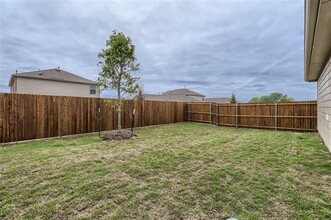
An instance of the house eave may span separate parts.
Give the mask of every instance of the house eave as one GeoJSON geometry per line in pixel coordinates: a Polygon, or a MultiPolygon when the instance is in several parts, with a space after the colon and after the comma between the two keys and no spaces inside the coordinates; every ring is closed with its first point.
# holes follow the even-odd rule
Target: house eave
{"type": "Polygon", "coordinates": [[[305,38],[304,42],[305,46],[305,54],[304,59],[305,63],[304,70],[304,80],[308,82],[313,82],[318,80],[325,66],[328,61],[331,54],[331,28],[327,28],[331,26],[331,0],[305,0],[305,38]]]}

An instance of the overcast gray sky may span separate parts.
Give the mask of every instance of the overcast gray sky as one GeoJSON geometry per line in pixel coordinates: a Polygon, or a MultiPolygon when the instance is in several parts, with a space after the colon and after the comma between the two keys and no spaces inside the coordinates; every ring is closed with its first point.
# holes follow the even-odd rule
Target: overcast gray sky
{"type": "MultiPolygon", "coordinates": [[[[105,42],[114,29],[129,35],[136,46],[136,55],[142,69],[136,74],[140,77],[146,93],[158,93],[172,89],[185,87],[204,94],[209,97],[229,97],[233,91],[240,101],[248,101],[251,97],[264,95],[274,92],[282,92],[298,100],[316,100],[316,83],[304,83],[304,19],[304,0],[278,0],[186,1],[66,1],[54,0],[46,1],[0,0],[1,39],[0,44],[0,92],[9,92],[8,83],[10,76],[16,69],[20,72],[60,67],[65,70],[96,81],[99,70],[97,55],[105,46],[105,42]]],[[[104,92],[104,97],[110,94],[104,92]]]]}

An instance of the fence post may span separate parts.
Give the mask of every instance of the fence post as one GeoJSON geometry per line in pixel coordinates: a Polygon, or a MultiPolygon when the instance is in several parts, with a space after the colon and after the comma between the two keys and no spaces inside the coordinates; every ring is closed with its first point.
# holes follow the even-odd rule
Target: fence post
{"type": "Polygon", "coordinates": [[[277,130],[277,125],[278,119],[277,121],[278,114],[278,110],[277,101],[275,104],[275,130],[277,130]]]}
{"type": "Polygon", "coordinates": [[[216,110],[217,109],[215,114],[216,120],[216,125],[219,125],[219,104],[215,105],[217,106],[216,110]]]}
{"type": "Polygon", "coordinates": [[[131,123],[131,137],[133,137],[133,132],[134,124],[135,110],[136,109],[133,109],[132,113],[132,117],[131,120],[132,118],[131,123]]]}
{"type": "Polygon", "coordinates": [[[212,123],[212,107],[211,106],[212,106],[210,101],[210,123],[211,125],[212,123]]]}
{"type": "Polygon", "coordinates": [[[238,128],[238,103],[236,103],[236,128],[238,128]]]}
{"type": "Polygon", "coordinates": [[[188,120],[190,123],[190,103],[187,103],[188,107],[188,120]]]}
{"type": "Polygon", "coordinates": [[[100,132],[101,128],[101,113],[100,106],[99,104],[98,113],[98,131],[99,139],[101,136],[100,132]]]}
{"type": "Polygon", "coordinates": [[[64,136],[63,135],[64,120],[64,114],[63,116],[64,110],[63,108],[64,104],[64,100],[62,99],[64,99],[62,95],[61,97],[61,103],[60,101],[61,105],[61,124],[60,137],[64,136]]]}
{"type": "Polygon", "coordinates": [[[142,118],[142,127],[144,127],[146,123],[146,120],[145,122],[146,118],[145,115],[146,117],[145,108],[145,98],[142,102],[142,113],[143,111],[142,118]]]}

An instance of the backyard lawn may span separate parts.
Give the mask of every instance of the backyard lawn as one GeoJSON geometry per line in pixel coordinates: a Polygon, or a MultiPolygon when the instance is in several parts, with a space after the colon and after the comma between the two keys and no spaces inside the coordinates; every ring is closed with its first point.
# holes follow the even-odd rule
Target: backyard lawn
{"type": "Polygon", "coordinates": [[[195,123],[180,123],[169,125],[137,129],[138,138],[126,141],[103,142],[95,135],[89,135],[52,140],[35,141],[13,145],[0,145],[0,219],[73,219],[126,219],[130,218],[147,219],[223,219],[229,217],[235,217],[239,219],[331,219],[331,157],[317,133],[303,133],[219,127],[195,123]]]}

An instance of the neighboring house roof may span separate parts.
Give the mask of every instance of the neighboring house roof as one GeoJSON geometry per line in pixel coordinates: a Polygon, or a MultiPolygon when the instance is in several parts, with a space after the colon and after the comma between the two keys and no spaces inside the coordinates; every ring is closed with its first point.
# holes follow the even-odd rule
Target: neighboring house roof
{"type": "Polygon", "coordinates": [[[221,103],[231,103],[231,98],[205,98],[204,101],[206,102],[221,103]]]}
{"type": "Polygon", "coordinates": [[[160,95],[152,94],[143,94],[143,98],[144,100],[157,101],[165,101],[182,102],[200,102],[202,101],[195,98],[189,96],[183,95],[178,95],[164,94],[160,95]]]}
{"type": "Polygon", "coordinates": [[[205,96],[201,94],[188,89],[184,89],[186,88],[182,89],[177,89],[168,91],[162,94],[165,95],[178,95],[193,96],[205,97],[205,96]]]}
{"type": "Polygon", "coordinates": [[[225,103],[231,103],[231,98],[204,98],[205,96],[203,95],[188,89],[174,89],[176,90],[172,90],[162,93],[164,94],[159,95],[155,94],[143,94],[143,98],[144,100],[157,101],[164,101],[185,102],[204,102],[225,103]]]}
{"type": "Polygon", "coordinates": [[[50,80],[55,81],[70,82],[88,84],[95,84],[96,86],[96,82],[68,72],[60,69],[56,69],[50,69],[35,71],[12,74],[9,82],[9,86],[11,86],[13,82],[15,77],[31,78],[35,79],[50,80]]]}
{"type": "Polygon", "coordinates": [[[305,81],[317,81],[322,72],[330,57],[331,51],[331,1],[327,0],[306,0],[305,3],[305,81]]]}

